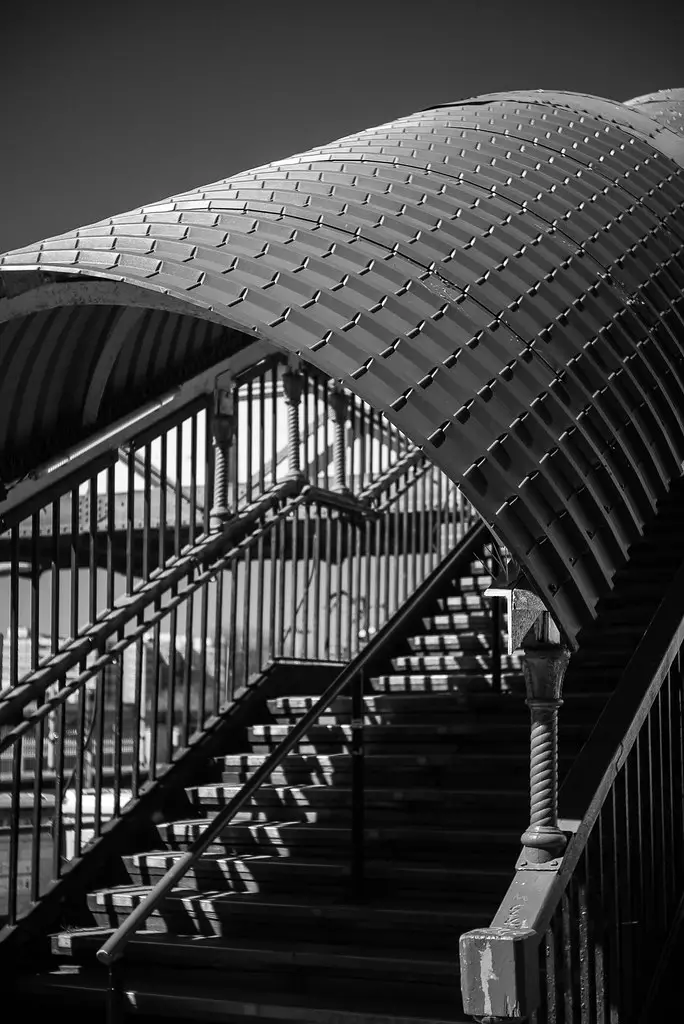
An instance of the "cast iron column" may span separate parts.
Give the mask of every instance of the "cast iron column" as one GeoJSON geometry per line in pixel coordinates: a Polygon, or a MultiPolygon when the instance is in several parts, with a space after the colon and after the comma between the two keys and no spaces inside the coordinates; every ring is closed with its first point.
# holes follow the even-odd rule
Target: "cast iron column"
{"type": "Polygon", "coordinates": [[[346,494],[350,493],[346,479],[346,439],[345,434],[347,403],[347,398],[340,389],[335,389],[330,396],[330,404],[333,414],[335,429],[333,450],[334,470],[334,478],[333,491],[346,494]]]}
{"type": "MultiPolygon", "coordinates": [[[[531,714],[530,763],[530,824],[521,838],[524,847],[523,856],[530,864],[543,863],[560,855],[565,847],[566,839],[558,825],[558,710],[563,702],[561,698],[563,679],[570,657],[570,652],[564,645],[546,640],[531,639],[524,647],[523,670],[528,704],[531,714]]],[[[547,618],[549,613],[544,613],[542,618],[547,618]]]]}
{"type": "Polygon", "coordinates": [[[283,389],[285,401],[287,408],[288,432],[288,478],[297,479],[302,476],[300,457],[300,447],[301,441],[299,411],[302,396],[304,379],[302,374],[292,369],[288,369],[283,375],[283,389]]]}
{"type": "Polygon", "coordinates": [[[210,532],[214,533],[221,532],[227,522],[234,514],[228,503],[228,493],[230,450],[234,440],[237,423],[232,391],[222,389],[216,391],[212,419],[212,441],[214,454],[213,501],[210,513],[210,532]]]}

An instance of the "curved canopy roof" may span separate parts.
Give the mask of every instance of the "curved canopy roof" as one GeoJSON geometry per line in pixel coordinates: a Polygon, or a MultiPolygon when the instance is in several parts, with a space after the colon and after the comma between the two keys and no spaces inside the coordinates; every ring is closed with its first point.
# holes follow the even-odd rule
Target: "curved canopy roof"
{"type": "Polygon", "coordinates": [[[298,354],[342,382],[385,414],[451,476],[524,565],[571,642],[594,613],[595,605],[684,461],[684,132],[649,96],[629,105],[578,94],[535,91],[491,95],[429,109],[0,257],[0,474],[8,481],[53,451],[116,419],[147,398],[257,338],[298,354]]]}

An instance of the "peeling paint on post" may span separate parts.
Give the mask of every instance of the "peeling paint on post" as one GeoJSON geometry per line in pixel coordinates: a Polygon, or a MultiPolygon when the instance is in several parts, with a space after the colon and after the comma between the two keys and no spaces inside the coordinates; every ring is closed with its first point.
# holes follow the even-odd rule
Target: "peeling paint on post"
{"type": "Polygon", "coordinates": [[[469,931],[460,937],[461,986],[464,1010],[475,1018],[492,1024],[499,1020],[524,1020],[538,1007],[540,999],[538,958],[539,936],[535,930],[503,927],[491,927],[469,931]]]}

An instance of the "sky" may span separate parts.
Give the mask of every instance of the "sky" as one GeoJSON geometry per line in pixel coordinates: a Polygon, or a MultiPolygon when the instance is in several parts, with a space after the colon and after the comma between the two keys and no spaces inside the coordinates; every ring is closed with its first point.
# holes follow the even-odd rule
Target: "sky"
{"type": "Polygon", "coordinates": [[[4,10],[0,35],[0,251],[11,249],[290,154],[431,105],[492,91],[520,88],[554,88],[593,93],[620,100],[660,88],[684,85],[681,39],[684,33],[684,7],[660,0],[640,4],[610,0],[560,2],[477,0],[376,0],[337,2],[326,0],[98,0],[33,0],[4,10]]]}

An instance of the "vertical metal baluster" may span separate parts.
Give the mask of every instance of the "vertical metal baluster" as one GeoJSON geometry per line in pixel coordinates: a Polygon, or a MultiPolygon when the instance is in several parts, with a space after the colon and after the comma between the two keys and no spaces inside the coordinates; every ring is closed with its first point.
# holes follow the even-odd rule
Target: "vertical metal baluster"
{"type": "Polygon", "coordinates": [[[309,503],[305,502],[303,510],[304,521],[303,526],[303,558],[302,570],[303,592],[303,612],[302,616],[303,628],[301,656],[305,659],[309,659],[310,640],[309,636],[311,623],[310,618],[310,584],[312,561],[310,522],[311,513],[309,503]]]}
{"type": "MultiPolygon", "coordinates": [[[[190,462],[190,511],[189,534],[189,544],[195,545],[197,534],[197,495],[198,431],[197,412],[192,414],[191,421],[190,462]]],[[[237,487],[234,492],[237,494],[237,487]]]]}
{"type": "Polygon", "coordinates": [[[166,559],[167,500],[168,481],[167,476],[167,461],[168,455],[167,446],[168,432],[164,431],[161,435],[160,442],[160,452],[159,481],[158,491],[159,495],[158,538],[158,565],[161,569],[165,565],[166,559]]]}
{"type": "MultiPolygon", "coordinates": [[[[94,836],[98,837],[101,833],[102,823],[102,801],[104,762],[105,710],[105,669],[100,669],[96,674],[96,681],[94,693],[95,705],[93,711],[95,718],[95,726],[93,732],[95,739],[94,766],[94,836]]],[[[102,655],[103,650],[98,647],[97,654],[98,658],[102,655]]]]}
{"type": "Polygon", "coordinates": [[[275,487],[277,480],[278,432],[278,386],[280,371],[280,366],[274,365],[271,371],[271,451],[272,477],[271,484],[275,487]]]}
{"type": "Polygon", "coordinates": [[[666,753],[664,770],[667,780],[666,802],[667,806],[665,815],[667,831],[667,841],[664,853],[667,867],[667,894],[669,906],[674,906],[678,887],[676,856],[676,832],[677,810],[675,795],[675,759],[673,747],[672,718],[673,675],[671,668],[661,690],[663,698],[662,712],[665,723],[663,734],[663,741],[666,753]]]}
{"type": "Polygon", "coordinates": [[[269,637],[268,642],[272,657],[276,656],[278,651],[277,629],[276,625],[277,621],[278,569],[278,541],[279,533],[278,522],[270,525],[269,532],[270,561],[269,568],[269,637]]]}
{"type": "Polygon", "coordinates": [[[655,796],[656,811],[659,840],[658,858],[662,867],[659,878],[663,910],[662,919],[663,927],[669,931],[675,906],[671,906],[668,889],[668,878],[670,869],[668,864],[667,815],[665,803],[666,786],[665,765],[666,754],[664,750],[665,731],[664,726],[663,701],[663,688],[662,685],[651,708],[649,717],[653,720],[655,741],[657,789],[655,796]]]}
{"type": "MultiPolygon", "coordinates": [[[[182,540],[183,518],[183,423],[178,423],[175,430],[176,451],[175,466],[175,498],[174,547],[174,554],[177,559],[180,555],[183,548],[182,540]]],[[[211,499],[207,495],[207,504],[211,499]]]]}
{"type": "MultiPolygon", "coordinates": [[[[71,491],[71,525],[70,548],[70,635],[72,639],[78,637],[79,627],[79,556],[78,552],[80,524],[79,494],[77,487],[71,491]]],[[[13,637],[16,641],[16,636],[14,632],[13,637]]]]}
{"type": "MultiPolygon", "coordinates": [[[[131,784],[132,798],[137,798],[141,782],[141,776],[143,765],[142,759],[145,755],[145,751],[141,749],[141,744],[146,732],[147,718],[146,696],[143,685],[143,674],[145,670],[143,664],[143,639],[141,635],[134,643],[134,660],[133,664],[134,680],[133,706],[132,710],[133,736],[132,773],[131,784]]],[[[144,620],[143,614],[141,612],[137,617],[137,627],[141,626],[144,620]]]]}
{"type": "Polygon", "coordinates": [[[649,907],[652,915],[652,925],[657,934],[660,924],[660,905],[658,879],[660,865],[656,851],[656,837],[657,827],[655,817],[655,797],[654,788],[657,784],[653,753],[652,715],[648,714],[641,731],[644,735],[647,764],[647,823],[649,838],[648,848],[649,856],[649,871],[651,883],[652,900],[649,907]]]}
{"type": "Polygon", "coordinates": [[[238,554],[230,563],[229,623],[229,634],[230,638],[227,656],[228,686],[229,684],[228,699],[232,701],[235,691],[238,637],[237,630],[238,590],[241,558],[238,554]]]}
{"type": "MultiPolygon", "coordinates": [[[[247,432],[244,445],[246,453],[246,465],[245,498],[246,503],[251,502],[253,497],[252,476],[253,472],[252,465],[253,425],[253,384],[251,380],[247,384],[246,390],[247,394],[246,400],[247,432]]],[[[236,445],[235,463],[239,473],[238,461],[240,448],[236,445]]],[[[238,411],[240,407],[240,403],[238,402],[238,411]]]]}
{"type": "Polygon", "coordinates": [[[608,912],[609,898],[606,881],[604,840],[602,814],[600,813],[596,821],[590,837],[596,848],[595,862],[597,866],[596,893],[597,898],[593,915],[595,951],[594,966],[596,1009],[596,1024],[608,1024],[609,1018],[610,967],[611,951],[610,945],[611,939],[608,935],[608,912]]]}
{"type": "MultiPolygon", "coordinates": [[[[19,854],[21,811],[21,784],[23,769],[23,747],[24,733],[14,741],[11,789],[11,812],[9,824],[9,846],[7,884],[7,924],[12,927],[16,922],[18,908],[19,854]]],[[[18,528],[14,527],[13,532],[18,528]]]]}
{"type": "MultiPolygon", "coordinates": [[[[157,778],[158,770],[158,752],[159,708],[161,663],[160,648],[160,623],[158,619],[152,629],[153,637],[152,668],[150,684],[151,688],[150,717],[149,768],[149,780],[153,781],[157,778]]],[[[158,613],[161,609],[160,600],[156,599],[154,603],[154,614],[158,613]]]]}
{"type": "Polygon", "coordinates": [[[625,842],[624,851],[625,868],[624,873],[625,899],[623,929],[623,940],[625,948],[625,961],[630,965],[626,970],[626,983],[625,994],[628,1005],[635,1006],[638,997],[635,987],[639,961],[637,949],[638,927],[636,923],[638,916],[638,895],[635,884],[635,847],[638,840],[635,816],[635,787],[633,750],[625,762],[622,770],[624,794],[624,832],[625,842]]]}
{"type": "MultiPolygon", "coordinates": [[[[45,719],[41,719],[34,732],[35,754],[33,783],[33,812],[32,819],[30,897],[32,903],[38,899],[40,888],[41,836],[42,810],[42,794],[44,778],[45,719]]],[[[30,625],[31,637],[31,671],[36,671],[39,664],[40,606],[40,514],[36,511],[31,518],[30,625]]],[[[41,706],[47,698],[47,693],[36,702],[41,706]]]]}
{"type": "Polygon", "coordinates": [[[684,777],[684,752],[682,740],[683,719],[684,717],[681,699],[682,681],[675,662],[669,676],[670,705],[669,709],[670,725],[670,747],[672,759],[671,771],[672,839],[672,854],[674,878],[674,890],[678,892],[684,883],[684,777]]]}
{"type": "Polygon", "coordinates": [[[560,1017],[557,1011],[559,980],[557,976],[557,927],[557,920],[558,910],[556,910],[545,936],[545,951],[546,1001],[548,1024],[560,1024],[560,1017]]]}
{"type": "Polygon", "coordinates": [[[362,670],[354,676],[351,682],[351,743],[352,771],[351,790],[352,804],[351,837],[352,841],[351,862],[351,885],[352,899],[358,902],[364,898],[365,852],[365,779],[364,732],[365,705],[364,698],[365,680],[362,670]]]}
{"type": "Polygon", "coordinates": [[[126,519],[126,590],[127,595],[132,594],[134,587],[134,575],[135,527],[135,451],[132,443],[128,448],[127,461],[127,486],[126,519]]]}
{"type": "MultiPolygon", "coordinates": [[[[646,824],[644,814],[644,760],[642,740],[643,727],[637,734],[636,740],[628,759],[633,766],[633,782],[635,805],[635,812],[632,818],[632,826],[636,833],[636,857],[635,868],[636,882],[633,892],[633,912],[639,923],[636,935],[638,941],[636,956],[641,962],[647,939],[648,930],[647,919],[650,897],[646,872],[646,855],[644,847],[644,837],[646,824]]],[[[635,981],[641,982],[640,976],[635,981]]]]}
{"type": "Polygon", "coordinates": [[[290,603],[291,613],[291,656],[294,660],[297,656],[297,625],[299,601],[299,572],[298,568],[299,552],[298,534],[300,509],[298,507],[291,515],[288,521],[291,537],[291,569],[290,573],[291,583],[291,599],[290,603]]]}
{"type": "MultiPolygon", "coordinates": [[[[166,751],[165,762],[172,763],[174,752],[174,736],[176,693],[176,680],[178,672],[178,609],[174,606],[169,615],[169,642],[167,674],[166,743],[166,751]]],[[[178,594],[178,589],[175,585],[170,592],[173,600],[178,594]]],[[[186,648],[185,653],[186,663],[188,658],[188,652],[186,648]]],[[[187,603],[185,609],[187,617],[187,603]]]]}
{"type": "MultiPolygon", "coordinates": [[[[322,577],[322,563],[321,558],[323,521],[320,504],[317,502],[314,507],[315,526],[314,531],[314,547],[313,556],[315,561],[313,583],[314,588],[313,599],[313,656],[320,659],[325,657],[324,651],[322,647],[322,641],[320,625],[322,577]]],[[[327,535],[327,523],[326,525],[326,537],[327,535]]]]}
{"type": "Polygon", "coordinates": [[[202,500],[203,504],[203,532],[205,536],[209,534],[210,530],[211,497],[213,493],[213,462],[212,451],[213,439],[212,434],[211,411],[213,395],[207,395],[204,407],[204,422],[205,426],[204,437],[204,488],[202,500]]]}
{"type": "Polygon", "coordinates": [[[327,646],[327,655],[324,651],[324,657],[334,660],[333,647],[332,624],[332,558],[333,517],[330,510],[326,510],[324,521],[326,534],[325,541],[325,563],[326,591],[324,595],[324,635],[327,646]]]}
{"type": "Polygon", "coordinates": [[[266,609],[265,598],[266,594],[265,577],[265,557],[264,522],[263,517],[259,524],[260,532],[257,544],[257,586],[255,607],[256,619],[256,646],[258,665],[258,670],[262,671],[266,663],[266,656],[264,646],[264,622],[266,618],[266,609]]]}
{"type": "Polygon", "coordinates": [[[590,918],[590,904],[589,889],[591,877],[589,853],[589,845],[586,844],[576,872],[576,901],[579,977],[579,1006],[581,1017],[581,1024],[592,1024],[593,1016],[592,1009],[594,1002],[594,994],[592,990],[592,965],[594,952],[590,940],[590,933],[592,922],[590,918]]]}
{"type": "Polygon", "coordinates": [[[258,477],[259,495],[263,494],[265,490],[266,434],[266,382],[263,372],[259,379],[259,416],[258,477]]]}
{"type": "Polygon", "coordinates": [[[208,596],[209,582],[202,586],[201,593],[200,616],[200,645],[199,660],[200,684],[198,702],[198,718],[197,725],[198,729],[204,729],[208,714],[206,704],[207,678],[208,616],[208,596]]]}
{"type": "Polygon", "coordinates": [[[98,579],[97,549],[98,519],[97,513],[98,507],[98,490],[97,475],[89,479],[89,509],[88,532],[89,572],[89,624],[95,623],[97,619],[98,579]]]}
{"type": "Polygon", "coordinates": [[[285,518],[281,518],[278,525],[278,596],[277,603],[278,613],[276,631],[277,645],[276,649],[280,657],[284,656],[285,603],[286,595],[286,578],[287,560],[286,556],[287,536],[287,525],[285,518]]]}
{"type": "Polygon", "coordinates": [[[148,442],[145,447],[144,452],[143,491],[143,523],[142,546],[142,576],[144,581],[149,580],[151,563],[151,446],[148,442]]]}
{"type": "Polygon", "coordinates": [[[227,699],[226,689],[222,684],[222,674],[224,670],[223,660],[224,646],[223,619],[223,600],[224,574],[222,570],[216,577],[215,590],[215,606],[214,665],[215,687],[215,711],[217,715],[223,699],[227,699]]]}
{"type": "Polygon", "coordinates": [[[574,1012],[575,1000],[574,969],[573,916],[571,904],[571,895],[570,890],[574,882],[572,878],[561,896],[561,924],[564,989],[564,1009],[565,1021],[572,1023],[575,1019],[574,1012]]]}
{"type": "Polygon", "coordinates": [[[399,493],[399,486],[396,480],[392,486],[394,498],[394,541],[391,553],[395,571],[393,602],[390,612],[391,615],[397,610],[402,602],[402,594],[405,584],[405,555],[402,507],[402,499],[399,493]]]}
{"type": "Polygon", "coordinates": [[[194,622],[194,596],[191,592],[186,603],[185,638],[185,660],[182,691],[182,715],[180,733],[179,748],[187,748],[189,737],[191,733],[193,676],[193,665],[194,655],[193,644],[194,622]]]}
{"type": "MultiPolygon", "coordinates": [[[[123,744],[124,737],[129,738],[124,718],[123,689],[123,651],[119,655],[118,665],[113,666],[115,683],[114,702],[115,709],[113,726],[114,730],[113,763],[113,817],[119,817],[121,808],[121,797],[125,767],[125,760],[123,744]]],[[[122,628],[117,634],[117,644],[121,644],[124,639],[124,633],[122,628]]],[[[137,728],[137,721],[133,727],[137,728]]]]}
{"type": "MultiPolygon", "coordinates": [[[[83,819],[83,805],[85,782],[85,745],[87,721],[87,692],[86,685],[82,684],[79,691],[77,718],[74,785],[75,795],[74,822],[74,857],[80,856],[82,843],[83,819]]],[[[86,669],[85,661],[80,661],[77,673],[82,674],[86,669]]]]}
{"type": "MultiPolygon", "coordinates": [[[[63,701],[55,715],[57,721],[55,742],[56,750],[54,759],[55,769],[55,799],[54,816],[52,822],[52,837],[53,849],[52,870],[54,879],[61,877],[62,869],[62,853],[64,840],[63,807],[66,796],[65,784],[65,749],[66,727],[66,701],[63,701]]],[[[64,686],[64,677],[57,682],[58,687],[64,686]]]]}

